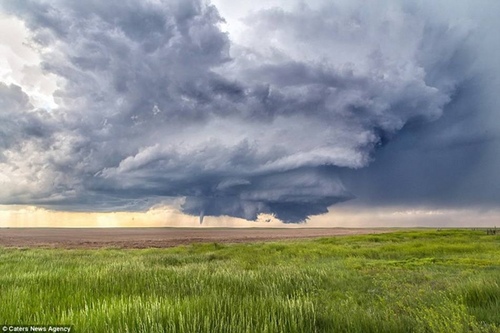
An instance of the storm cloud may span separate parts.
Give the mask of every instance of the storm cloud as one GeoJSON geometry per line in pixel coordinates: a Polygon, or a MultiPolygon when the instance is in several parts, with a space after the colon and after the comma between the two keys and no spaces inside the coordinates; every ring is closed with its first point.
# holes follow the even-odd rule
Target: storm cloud
{"type": "Polygon", "coordinates": [[[200,0],[110,1],[22,1],[0,0],[1,11],[22,20],[31,34],[30,42],[40,53],[42,70],[58,77],[54,99],[58,106],[49,110],[34,107],[22,86],[0,83],[0,203],[31,204],[77,210],[140,210],[169,198],[183,198],[182,211],[202,217],[225,215],[254,220],[262,213],[272,214],[285,222],[302,222],[312,215],[326,213],[332,204],[356,198],[364,204],[494,205],[500,197],[499,177],[493,171],[500,165],[498,157],[498,101],[492,97],[498,82],[490,69],[498,71],[498,64],[488,61],[499,49],[483,36],[494,33],[479,25],[485,21],[482,12],[465,18],[466,10],[448,13],[445,1],[442,7],[404,2],[322,2],[254,10],[242,21],[244,38],[233,40],[222,28],[225,19],[214,5],[200,0]]]}

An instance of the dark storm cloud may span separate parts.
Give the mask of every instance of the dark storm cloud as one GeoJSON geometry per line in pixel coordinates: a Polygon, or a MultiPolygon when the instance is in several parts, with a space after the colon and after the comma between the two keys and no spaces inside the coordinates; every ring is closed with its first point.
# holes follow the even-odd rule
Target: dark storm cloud
{"type": "Polygon", "coordinates": [[[500,168],[500,136],[498,114],[492,119],[488,113],[480,110],[498,110],[496,106],[488,105],[488,100],[491,89],[478,82],[470,81],[462,84],[450,104],[446,106],[443,117],[431,124],[418,122],[405,126],[392,141],[378,151],[375,161],[368,168],[354,172],[344,170],[343,178],[348,188],[358,195],[359,205],[389,205],[437,207],[497,207],[500,200],[500,180],[497,173],[500,168]]]}
{"type": "Polygon", "coordinates": [[[226,178],[218,183],[210,184],[202,196],[188,196],[183,206],[184,211],[192,214],[211,215],[217,216],[222,214],[244,218],[250,220],[255,220],[260,213],[269,213],[284,221],[291,222],[298,222],[305,221],[308,216],[327,212],[327,207],[335,203],[347,200],[352,198],[351,194],[346,191],[339,179],[326,172],[315,168],[303,168],[278,174],[267,174],[260,176],[253,176],[246,179],[230,179],[226,178]]]}
{"type": "Polygon", "coordinates": [[[463,79],[455,82],[450,102],[444,107],[442,117],[433,122],[413,121],[406,124],[385,146],[378,150],[374,161],[367,168],[354,172],[342,170],[345,186],[357,194],[359,205],[372,205],[436,207],[474,207],[484,209],[497,207],[500,200],[500,127],[499,91],[500,55],[500,41],[493,37],[493,31],[497,30],[497,18],[487,12],[499,10],[498,3],[488,2],[487,6],[469,6],[470,17],[473,21],[474,30],[469,32],[464,42],[459,44],[445,43],[450,38],[449,31],[459,29],[458,25],[424,30],[425,40],[443,41],[441,51],[427,45],[419,58],[427,68],[427,81],[433,85],[451,84],[447,78],[463,76],[463,79]]]}
{"type": "Polygon", "coordinates": [[[20,87],[13,85],[7,85],[3,83],[0,83],[0,111],[1,109],[0,117],[1,121],[0,126],[0,147],[5,148],[9,147],[15,140],[15,136],[19,131],[19,122],[16,117],[16,113],[20,113],[22,116],[25,110],[30,108],[29,101],[29,97],[24,93],[20,87]]]}
{"type": "Polygon", "coordinates": [[[52,125],[50,121],[50,116],[45,111],[37,110],[30,104],[29,97],[19,86],[13,84],[7,85],[0,81],[0,146],[4,149],[9,148],[16,144],[19,144],[25,140],[41,140],[51,135],[52,125]]]}
{"type": "MultiPolygon", "coordinates": [[[[418,198],[422,190],[391,196],[400,180],[417,179],[416,164],[408,159],[399,178],[384,176],[398,156],[403,156],[412,140],[418,141],[423,152],[438,142],[448,165],[453,161],[453,146],[458,142],[477,142],[483,148],[488,136],[471,129],[463,130],[466,122],[454,125],[461,114],[470,114],[472,89],[466,84],[481,74],[474,65],[478,54],[470,42],[475,30],[466,25],[451,25],[450,20],[417,7],[388,2],[375,5],[335,5],[327,3],[314,7],[301,5],[290,11],[275,9],[257,12],[247,19],[246,44],[232,43],[219,28],[222,19],[215,7],[200,1],[20,1],[0,0],[3,10],[24,20],[41,52],[43,69],[62,78],[55,96],[60,108],[49,111],[34,110],[20,87],[0,85],[2,120],[0,135],[3,150],[0,199],[5,203],[38,203],[66,209],[143,209],[164,198],[184,197],[183,212],[196,215],[225,215],[254,219],[261,213],[271,213],[286,222],[301,222],[311,215],[325,213],[330,205],[359,196],[365,201],[381,188],[365,183],[383,184],[389,188],[383,198],[418,198]]],[[[429,155],[421,154],[423,166],[429,155]]],[[[481,128],[480,120],[472,125],[481,128]]]]}

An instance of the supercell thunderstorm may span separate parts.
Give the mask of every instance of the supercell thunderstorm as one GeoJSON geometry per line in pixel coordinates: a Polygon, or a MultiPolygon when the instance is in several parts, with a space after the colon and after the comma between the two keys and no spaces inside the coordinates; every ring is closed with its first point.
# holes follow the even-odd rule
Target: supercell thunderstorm
{"type": "MultiPolygon", "coordinates": [[[[363,195],[361,180],[373,184],[366,172],[377,159],[377,153],[395,141],[396,149],[405,150],[404,139],[408,129],[442,127],[408,145],[414,146],[429,141],[427,146],[452,151],[459,142],[474,140],[498,147],[495,127],[483,134],[459,122],[471,112],[478,128],[494,113],[489,107],[465,99],[472,83],[489,84],[477,79],[481,74],[473,41],[478,28],[403,2],[382,2],[376,6],[358,0],[349,5],[326,2],[312,7],[301,3],[289,10],[271,8],[254,12],[246,18],[245,40],[235,42],[220,28],[223,19],[215,6],[198,0],[116,1],[0,1],[1,11],[22,21],[30,33],[30,43],[40,52],[43,71],[56,76],[58,87],[54,95],[57,107],[50,109],[36,108],[21,86],[0,82],[0,204],[31,204],[68,209],[138,210],[168,198],[184,198],[180,210],[192,215],[209,216],[227,215],[253,220],[265,212],[289,223],[305,221],[309,216],[327,212],[328,206],[363,195]]],[[[397,178],[388,179],[381,187],[396,188],[397,178]]],[[[491,187],[489,198],[498,196],[498,180],[491,187]]],[[[475,188],[487,181],[480,179],[468,188],[475,188]]],[[[417,194],[407,194],[408,200],[418,201],[417,194]]],[[[473,197],[461,200],[476,202],[473,197]]]]}

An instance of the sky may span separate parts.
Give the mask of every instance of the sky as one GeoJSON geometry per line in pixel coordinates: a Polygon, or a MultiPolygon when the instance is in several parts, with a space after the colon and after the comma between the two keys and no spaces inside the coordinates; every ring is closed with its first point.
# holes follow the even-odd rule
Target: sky
{"type": "Polygon", "coordinates": [[[486,226],[500,223],[500,41],[498,37],[500,4],[497,0],[462,1],[330,1],[128,0],[123,1],[0,0],[0,226],[196,226],[201,222],[209,226],[486,226]]]}

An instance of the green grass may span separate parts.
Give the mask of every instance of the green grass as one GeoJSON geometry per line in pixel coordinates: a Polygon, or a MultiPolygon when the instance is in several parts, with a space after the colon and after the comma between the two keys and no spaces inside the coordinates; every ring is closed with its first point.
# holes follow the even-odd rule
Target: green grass
{"type": "Polygon", "coordinates": [[[486,235],[485,231],[450,230],[441,231],[419,230],[385,234],[328,238],[304,241],[238,244],[197,244],[167,249],[121,250],[0,249],[0,324],[71,324],[74,332],[346,332],[500,332],[500,236],[486,235]]]}

